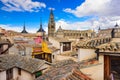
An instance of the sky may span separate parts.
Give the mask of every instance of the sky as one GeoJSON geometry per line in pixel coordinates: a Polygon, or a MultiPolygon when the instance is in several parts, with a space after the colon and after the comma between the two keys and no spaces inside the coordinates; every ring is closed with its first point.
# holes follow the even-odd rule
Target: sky
{"type": "Polygon", "coordinates": [[[114,27],[114,26],[117,22],[120,26],[120,9],[119,4],[120,6],[120,0],[0,0],[0,27],[1,27],[8,30],[14,30],[20,32],[22,31],[24,23],[25,21],[26,29],[29,33],[36,33],[40,26],[40,19],[42,19],[42,24],[45,31],[48,32],[48,22],[50,13],[50,9],[53,9],[56,25],[56,28],[57,30],[60,25],[63,29],[82,30],[86,30],[90,29],[98,31],[96,30],[99,28],[104,29],[114,27]]]}

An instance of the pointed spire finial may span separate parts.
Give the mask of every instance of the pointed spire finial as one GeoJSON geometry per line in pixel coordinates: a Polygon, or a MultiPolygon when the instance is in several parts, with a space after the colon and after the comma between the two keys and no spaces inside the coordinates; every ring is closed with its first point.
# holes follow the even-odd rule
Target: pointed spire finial
{"type": "Polygon", "coordinates": [[[115,27],[118,27],[119,26],[117,22],[116,23],[115,27]]]}
{"type": "Polygon", "coordinates": [[[100,25],[98,30],[101,30],[100,25]]]}
{"type": "Polygon", "coordinates": [[[40,28],[42,28],[42,17],[40,17],[40,28]]]}
{"type": "Polygon", "coordinates": [[[51,7],[50,12],[50,14],[53,15],[53,9],[51,7]]]}
{"type": "Polygon", "coordinates": [[[25,30],[25,22],[24,20],[23,30],[25,30]]]}
{"type": "Polygon", "coordinates": [[[62,29],[60,24],[59,29],[62,29]]]}
{"type": "Polygon", "coordinates": [[[45,32],[43,28],[42,27],[42,17],[40,17],[40,27],[38,31],[36,32],[45,32]]]}
{"type": "Polygon", "coordinates": [[[23,31],[20,33],[28,33],[26,30],[25,26],[25,22],[24,20],[23,31]]]}

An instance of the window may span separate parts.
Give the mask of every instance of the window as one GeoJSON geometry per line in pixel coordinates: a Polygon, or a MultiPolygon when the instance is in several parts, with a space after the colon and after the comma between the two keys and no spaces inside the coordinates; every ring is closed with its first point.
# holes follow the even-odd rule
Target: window
{"type": "Polygon", "coordinates": [[[71,43],[67,42],[69,43],[63,43],[63,51],[67,51],[71,50],[71,43]]]}
{"type": "Polygon", "coordinates": [[[21,75],[21,68],[18,68],[18,74],[21,75]]]}

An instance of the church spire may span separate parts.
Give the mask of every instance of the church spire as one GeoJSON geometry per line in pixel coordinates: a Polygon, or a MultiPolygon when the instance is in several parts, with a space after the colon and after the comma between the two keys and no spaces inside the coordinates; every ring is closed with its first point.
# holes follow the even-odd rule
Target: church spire
{"type": "Polygon", "coordinates": [[[53,15],[53,9],[50,9],[51,13],[50,11],[50,15],[54,16],[53,15]]]}
{"type": "Polygon", "coordinates": [[[50,14],[49,23],[54,23],[54,18],[53,9],[50,9],[50,14]]]}
{"type": "Polygon", "coordinates": [[[100,31],[101,30],[100,25],[98,30],[100,31]]]}
{"type": "Polygon", "coordinates": [[[20,33],[28,33],[26,30],[25,26],[25,22],[24,20],[23,31],[20,33]]]}
{"type": "Polygon", "coordinates": [[[45,32],[43,28],[42,27],[42,18],[40,18],[40,27],[38,31],[36,32],[45,32]]]}
{"type": "Polygon", "coordinates": [[[116,23],[115,27],[119,27],[118,23],[116,21],[116,23]]]}

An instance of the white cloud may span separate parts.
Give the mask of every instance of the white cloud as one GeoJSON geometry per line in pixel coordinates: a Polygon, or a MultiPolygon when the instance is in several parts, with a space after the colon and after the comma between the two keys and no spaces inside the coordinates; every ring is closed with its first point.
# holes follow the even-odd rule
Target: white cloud
{"type": "MultiPolygon", "coordinates": [[[[56,22],[56,31],[59,27],[60,25],[63,29],[70,30],[84,30],[93,29],[97,31],[97,30],[99,27],[100,25],[101,29],[110,28],[115,27],[113,26],[117,23],[116,22],[120,25],[120,17],[116,17],[118,16],[114,17],[100,17],[99,19],[93,18],[87,21],[81,22],[77,21],[79,22],[73,22],[67,21],[63,19],[61,19],[57,21],[56,22]]],[[[2,29],[12,30],[16,31],[21,32],[23,28],[23,26],[16,26],[10,25],[0,24],[0,27],[4,28],[2,29]]],[[[38,27],[33,27],[35,28],[31,27],[29,29],[26,25],[26,30],[30,33],[36,33],[36,31],[40,28],[38,27]]],[[[48,23],[44,23],[43,25],[43,29],[46,31],[46,35],[48,32],[48,25],[47,27],[48,23]]]]}
{"type": "Polygon", "coordinates": [[[2,24],[0,24],[0,27],[4,29],[8,30],[21,31],[21,29],[22,31],[21,26],[14,26],[7,24],[8,25],[2,24]]]}
{"type": "Polygon", "coordinates": [[[91,15],[95,16],[93,15],[100,16],[120,16],[120,7],[119,9],[120,0],[93,0],[95,1],[91,0],[85,0],[85,2],[81,5],[77,6],[76,9],[72,10],[71,8],[67,8],[63,10],[66,12],[71,13],[78,17],[87,16],[91,16],[91,15]]]}
{"type": "MultiPolygon", "coordinates": [[[[0,24],[0,27],[7,30],[11,30],[15,31],[20,32],[23,30],[23,26],[15,26],[8,24],[0,24]]],[[[31,32],[29,33],[34,33],[38,30],[35,28],[31,28],[33,29],[29,28],[26,27],[26,31],[31,32]]]]}
{"type": "MultiPolygon", "coordinates": [[[[20,32],[23,30],[23,26],[14,26],[10,24],[0,24],[0,27],[6,30],[11,30],[15,31],[20,32]]],[[[36,33],[38,31],[39,27],[30,27],[26,26],[26,31],[29,33],[36,33]]],[[[46,27],[43,27],[43,28],[46,32],[47,34],[48,32],[48,28],[46,23],[42,25],[46,27]]],[[[39,25],[38,24],[38,26],[39,26],[39,25]]]]}
{"type": "Polygon", "coordinates": [[[97,20],[93,18],[90,20],[82,22],[70,22],[66,21],[63,19],[57,21],[56,24],[56,31],[59,27],[60,25],[63,29],[70,30],[84,30],[93,29],[97,31],[100,26],[102,28],[100,29],[113,28],[116,23],[117,22],[120,26],[120,16],[119,19],[113,19],[116,17],[102,17],[97,20]]]}
{"type": "Polygon", "coordinates": [[[45,8],[46,7],[45,3],[34,1],[34,2],[31,0],[1,0],[1,1],[4,5],[5,6],[1,7],[2,10],[9,11],[22,11],[35,12],[39,11],[40,8],[45,8]]]}
{"type": "MultiPolygon", "coordinates": [[[[78,26],[83,26],[82,28],[85,29],[86,29],[86,27],[84,28],[84,26],[87,26],[89,28],[91,28],[98,29],[99,25],[101,28],[108,28],[115,27],[113,26],[117,23],[116,22],[120,25],[120,9],[119,4],[120,6],[120,0],[85,0],[85,2],[78,6],[74,9],[68,8],[64,9],[64,12],[70,13],[76,16],[77,17],[81,17],[85,16],[83,17],[88,16],[92,16],[92,19],[88,20],[84,22],[79,22],[80,25],[78,26]],[[83,25],[80,24],[82,23],[83,25]]],[[[73,24],[75,23],[70,24],[69,26],[73,24]]],[[[74,25],[77,26],[77,24],[74,25]]]]}

